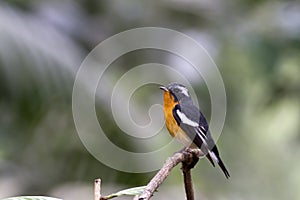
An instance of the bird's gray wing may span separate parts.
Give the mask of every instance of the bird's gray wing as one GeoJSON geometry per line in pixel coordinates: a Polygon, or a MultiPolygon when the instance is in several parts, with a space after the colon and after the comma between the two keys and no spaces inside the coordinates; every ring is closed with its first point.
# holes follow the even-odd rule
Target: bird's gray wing
{"type": "Polygon", "coordinates": [[[212,149],[215,144],[213,139],[209,131],[208,124],[204,116],[199,109],[195,106],[191,104],[189,105],[185,105],[177,104],[173,110],[173,115],[177,123],[181,128],[189,137],[193,142],[195,144],[206,154],[208,153],[208,150],[212,149]]]}

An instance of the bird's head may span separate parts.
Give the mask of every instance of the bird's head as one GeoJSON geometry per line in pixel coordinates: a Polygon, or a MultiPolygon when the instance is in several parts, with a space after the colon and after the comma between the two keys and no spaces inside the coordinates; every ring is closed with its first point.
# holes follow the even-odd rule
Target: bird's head
{"type": "Polygon", "coordinates": [[[158,87],[163,90],[164,90],[165,94],[166,92],[173,96],[174,101],[181,101],[183,99],[191,99],[188,89],[183,85],[178,83],[170,83],[167,87],[163,86],[158,87]]]}

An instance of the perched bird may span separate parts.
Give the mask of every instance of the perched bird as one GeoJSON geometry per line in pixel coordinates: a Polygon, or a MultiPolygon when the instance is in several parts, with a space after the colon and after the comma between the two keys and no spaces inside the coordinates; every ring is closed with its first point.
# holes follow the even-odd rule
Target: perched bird
{"type": "Polygon", "coordinates": [[[160,87],[164,92],[164,101],[163,106],[165,119],[167,128],[171,136],[175,138],[186,147],[195,148],[200,148],[201,152],[206,156],[213,166],[215,166],[214,161],[217,162],[227,179],[230,177],[229,173],[220,157],[217,147],[211,135],[207,121],[202,113],[194,104],[188,90],[184,85],[176,83],[171,83],[166,87],[161,85],[160,87]]]}

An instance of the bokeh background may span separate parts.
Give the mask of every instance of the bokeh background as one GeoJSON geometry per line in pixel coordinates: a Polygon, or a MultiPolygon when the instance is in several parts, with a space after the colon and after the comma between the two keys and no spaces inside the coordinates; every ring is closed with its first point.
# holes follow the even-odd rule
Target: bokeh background
{"type": "MultiPolygon", "coordinates": [[[[0,6],[0,198],[19,195],[46,195],[69,199],[87,199],[92,198],[93,179],[101,176],[104,195],[128,187],[145,185],[155,173],[133,174],[117,171],[102,164],[87,152],[77,135],[72,115],[72,89],[76,73],[85,56],[100,42],[113,35],[132,28],[148,26],[156,26],[170,28],[184,33],[192,37],[205,47],[218,66],[224,81],[227,95],[227,115],[223,132],[218,143],[222,156],[231,174],[231,180],[226,180],[218,169],[213,169],[206,160],[200,161],[193,172],[195,192],[198,199],[300,199],[300,193],[300,20],[300,1],[269,1],[231,0],[226,2],[219,0],[184,0],[140,1],[136,0],[118,1],[76,0],[72,1],[44,0],[1,0],[0,6]]],[[[117,81],[125,72],[137,65],[150,62],[173,63],[178,61],[174,56],[154,50],[130,52],[114,62],[107,75],[112,83],[117,81]]],[[[122,132],[116,125],[109,109],[101,102],[106,100],[105,96],[97,101],[96,109],[99,116],[105,116],[100,123],[104,125],[110,139],[123,148],[131,150],[136,148],[129,141],[122,138],[122,132]]],[[[184,193],[179,165],[172,172],[170,176],[155,195],[153,199],[184,199],[184,193]]],[[[136,107],[147,113],[150,103],[162,101],[161,91],[157,90],[155,85],[149,85],[139,89],[136,93],[136,107]]],[[[191,82],[201,101],[200,104],[205,115],[210,116],[210,101],[204,81],[199,81],[187,70],[185,75],[191,82]]],[[[157,141],[157,146],[162,146],[161,141],[157,141]]],[[[166,80],[173,79],[166,76],[166,80]]]]}

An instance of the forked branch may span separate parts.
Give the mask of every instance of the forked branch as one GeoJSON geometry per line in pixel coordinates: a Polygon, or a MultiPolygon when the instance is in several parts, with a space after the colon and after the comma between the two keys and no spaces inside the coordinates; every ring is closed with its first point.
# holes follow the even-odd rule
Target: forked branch
{"type": "Polygon", "coordinates": [[[195,165],[198,161],[200,156],[202,155],[200,150],[198,149],[187,149],[183,151],[176,153],[171,157],[168,158],[165,162],[163,166],[148,184],[144,190],[144,192],[140,195],[138,199],[141,200],[146,200],[150,199],[153,194],[157,189],[163,182],[167,177],[172,169],[181,162],[182,162],[182,168],[184,179],[185,188],[187,200],[193,200],[194,198],[193,187],[192,188],[191,170],[195,165]]]}
{"type": "Polygon", "coordinates": [[[96,178],[94,185],[94,200],[105,200],[120,196],[124,194],[131,195],[144,188],[143,192],[139,196],[135,196],[133,200],[147,200],[151,198],[156,190],[160,186],[170,173],[172,169],[180,163],[182,163],[182,170],[183,174],[185,191],[187,200],[194,200],[194,194],[191,175],[191,170],[195,165],[198,162],[199,158],[202,154],[200,149],[186,149],[182,151],[177,153],[167,159],[162,167],[158,172],[147,185],[146,187],[139,187],[128,189],[118,193],[106,196],[101,196],[101,180],[96,178]]]}

